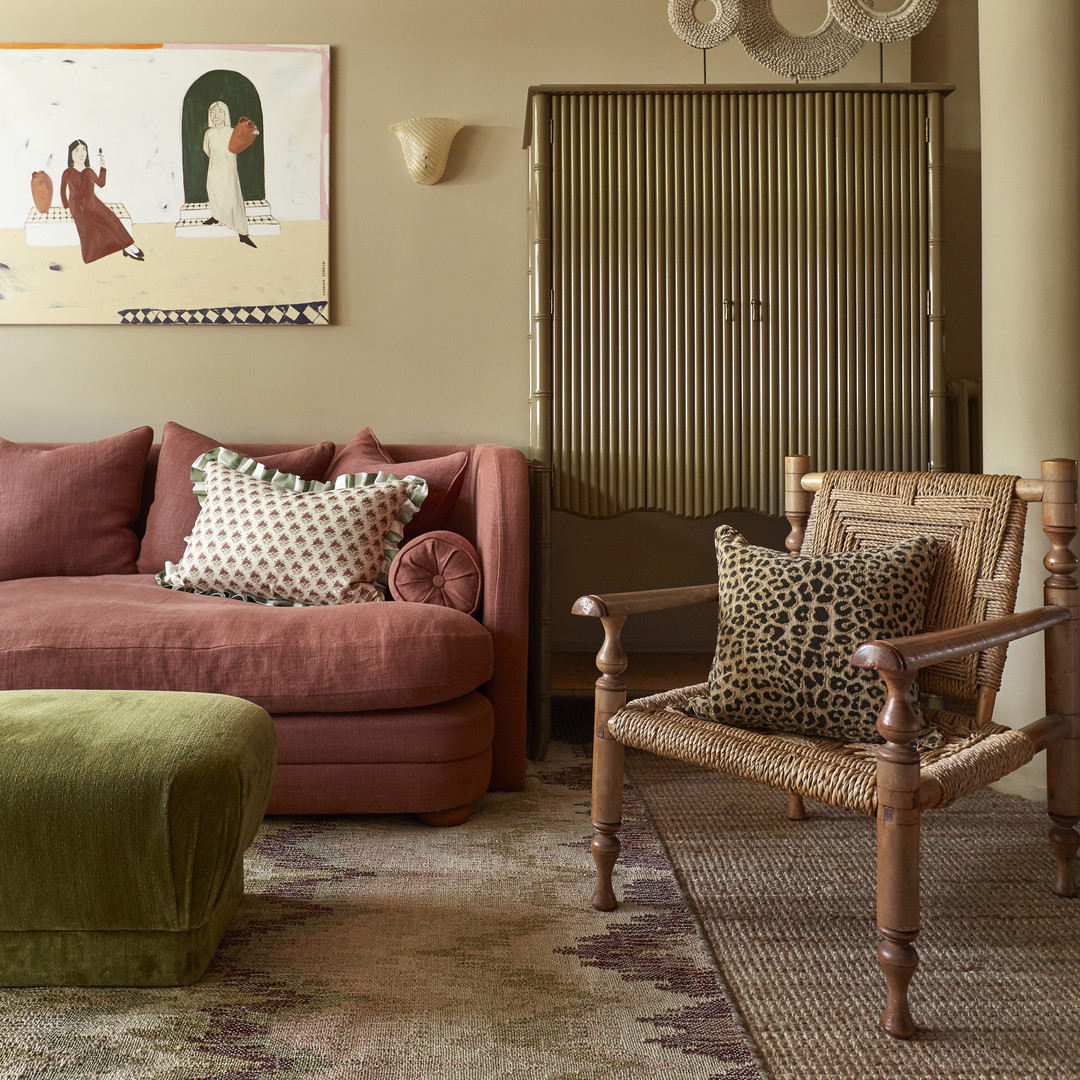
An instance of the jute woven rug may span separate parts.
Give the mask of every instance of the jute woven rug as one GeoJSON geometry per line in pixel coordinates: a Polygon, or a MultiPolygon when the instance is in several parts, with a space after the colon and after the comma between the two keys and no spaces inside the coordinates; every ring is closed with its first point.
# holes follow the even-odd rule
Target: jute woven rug
{"type": "Polygon", "coordinates": [[[808,802],[809,820],[794,823],[783,818],[784,796],[754,784],[631,751],[627,770],[699,916],[726,983],[773,1080],[1078,1080],[1080,1076],[1080,900],[1063,900],[1050,893],[1052,867],[1044,808],[1018,798],[985,791],[923,818],[921,964],[911,985],[912,1010],[920,1029],[913,1042],[895,1041],[876,1028],[885,989],[874,954],[874,821],[808,802]]]}
{"type": "Polygon", "coordinates": [[[193,987],[154,989],[43,988],[0,990],[0,1076],[5,1080],[244,1080],[248,1078],[370,1080],[761,1080],[763,1076],[657,838],[629,792],[626,838],[632,850],[620,870],[627,905],[606,916],[588,908],[592,872],[586,849],[589,764],[583,748],[554,744],[547,761],[533,767],[525,793],[487,795],[472,820],[459,828],[434,830],[405,817],[269,818],[248,855],[245,900],[206,976],[193,987]]]}

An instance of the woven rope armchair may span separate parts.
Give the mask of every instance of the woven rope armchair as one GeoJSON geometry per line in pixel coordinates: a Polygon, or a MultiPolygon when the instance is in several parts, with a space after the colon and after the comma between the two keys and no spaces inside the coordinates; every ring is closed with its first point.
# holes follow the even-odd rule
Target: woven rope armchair
{"type": "Polygon", "coordinates": [[[1079,562],[1069,548],[1077,532],[1077,462],[1058,459],[1043,462],[1041,479],[933,473],[810,472],[810,460],[802,455],[786,458],[786,511],[791,527],[789,551],[816,556],[929,535],[943,543],[927,603],[924,634],[862,644],[850,660],[858,668],[876,669],[883,681],[883,705],[876,724],[882,743],[842,743],[823,738],[759,732],[698,719],[681,710],[681,704],[705,691],[700,685],[627,702],[622,627],[629,615],[718,601],[717,584],[578,598],[572,611],[601,619],[606,637],[597,657],[592,794],[593,854],[598,873],[593,905],[602,911],[617,907],[611,877],[619,852],[624,745],[760,782],[788,793],[787,817],[805,817],[804,797],[877,818],[877,952],[889,992],[880,1025],[892,1036],[911,1037],[916,1030],[908,1005],[908,985],[918,962],[914,943],[919,931],[919,831],[921,812],[941,807],[1012,772],[1046,749],[1050,842],[1056,864],[1053,891],[1064,898],[1078,896],[1073,867],[1080,843],[1080,592],[1075,575],[1079,562]],[[1016,730],[993,722],[993,711],[1008,642],[1035,633],[1044,634],[1047,714],[1016,730]],[[1043,608],[1014,614],[1026,513],[1029,502],[1042,502],[1043,529],[1049,540],[1043,608]],[[921,724],[909,695],[917,677],[926,721],[943,736],[930,750],[915,747],[921,724]]]}

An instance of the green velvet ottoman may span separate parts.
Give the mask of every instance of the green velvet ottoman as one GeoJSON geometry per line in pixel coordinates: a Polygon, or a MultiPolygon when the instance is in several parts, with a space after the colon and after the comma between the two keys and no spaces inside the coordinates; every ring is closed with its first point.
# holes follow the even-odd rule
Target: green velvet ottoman
{"type": "Polygon", "coordinates": [[[134,691],[32,690],[0,692],[0,985],[181,985],[200,979],[243,895],[243,854],[257,832],[268,798],[277,753],[273,724],[264,709],[237,698],[211,694],[134,691]]]}

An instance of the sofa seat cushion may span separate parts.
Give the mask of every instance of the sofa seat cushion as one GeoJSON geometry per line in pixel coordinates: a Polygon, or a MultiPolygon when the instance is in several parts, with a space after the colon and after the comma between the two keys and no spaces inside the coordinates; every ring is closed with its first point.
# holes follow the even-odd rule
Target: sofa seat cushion
{"type": "Polygon", "coordinates": [[[55,688],[183,690],[230,694],[257,703],[271,713],[364,711],[424,706],[460,697],[488,681],[494,668],[491,634],[478,621],[453,609],[400,602],[304,608],[276,608],[159,588],[152,575],[104,575],[91,577],[31,578],[0,582],[0,689],[55,688]]]}

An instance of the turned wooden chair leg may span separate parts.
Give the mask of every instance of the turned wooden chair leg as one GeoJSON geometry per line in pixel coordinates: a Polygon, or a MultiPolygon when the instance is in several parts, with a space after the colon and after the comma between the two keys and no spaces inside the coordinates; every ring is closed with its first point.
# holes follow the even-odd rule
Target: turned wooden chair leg
{"type": "Polygon", "coordinates": [[[920,912],[919,872],[920,812],[918,801],[920,782],[920,763],[918,753],[910,744],[919,731],[919,721],[909,704],[908,691],[914,679],[915,672],[883,673],[890,692],[878,722],[878,730],[888,741],[877,750],[878,807],[877,820],[877,927],[882,939],[876,953],[887,984],[888,999],[879,1024],[891,1036],[909,1039],[917,1030],[908,1006],[908,987],[919,961],[914,944],[919,932],[920,912]]]}
{"type": "Polygon", "coordinates": [[[604,911],[614,910],[618,905],[613,886],[613,871],[621,850],[621,844],[617,834],[621,824],[623,776],[623,746],[607,735],[605,727],[605,735],[594,734],[593,776],[592,781],[592,823],[594,835],[591,841],[591,852],[596,868],[596,883],[591,902],[594,908],[604,911]]]}
{"type": "Polygon", "coordinates": [[[785,817],[790,820],[805,820],[807,817],[804,801],[802,796],[793,792],[789,792],[787,804],[785,811],[785,817]]]}
{"type": "Polygon", "coordinates": [[[880,1021],[881,1027],[891,1036],[909,1039],[917,1030],[908,1005],[908,986],[920,960],[914,944],[919,932],[919,810],[900,812],[892,807],[882,807],[878,817],[878,904],[877,928],[882,939],[877,948],[877,958],[886,980],[888,996],[880,1021]]]}
{"type": "Polygon", "coordinates": [[[1071,738],[1047,747],[1047,810],[1052,823],[1049,833],[1050,844],[1055,857],[1055,874],[1053,890],[1059,896],[1073,898],[1079,896],[1074,867],[1080,846],[1080,835],[1076,828],[1080,820],[1080,738],[1071,738]]]}
{"type": "Polygon", "coordinates": [[[1049,814],[1053,823],[1049,834],[1051,846],[1055,856],[1056,869],[1053,890],[1057,895],[1067,898],[1077,898],[1078,891],[1074,869],[1077,854],[1080,849],[1080,837],[1075,828],[1080,819],[1080,815],[1065,816],[1049,814]]]}
{"type": "Polygon", "coordinates": [[[897,1038],[910,1038],[915,1034],[916,1026],[911,1015],[908,1000],[908,986],[918,965],[919,957],[913,943],[919,931],[901,932],[878,926],[882,939],[877,948],[877,959],[887,981],[888,999],[879,1024],[888,1034],[897,1038]]]}
{"type": "Polygon", "coordinates": [[[1043,500],[1043,528],[1051,547],[1043,562],[1050,575],[1044,582],[1045,603],[1070,609],[1074,618],[1047,629],[1045,638],[1046,660],[1046,706],[1048,713],[1069,717],[1071,727],[1065,737],[1047,747],[1047,810],[1052,823],[1049,836],[1056,864],[1053,892],[1064,897],[1077,897],[1078,891],[1074,868],[1080,841],[1076,828],[1080,820],[1080,675],[1077,658],[1080,648],[1080,592],[1075,575],[1080,561],[1070,549],[1078,528],[1076,501],[1077,466],[1073,460],[1050,460],[1042,462],[1042,475],[1045,485],[1043,500]]]}
{"type": "Polygon", "coordinates": [[[597,658],[597,665],[602,673],[595,686],[594,736],[593,744],[591,817],[594,835],[591,841],[591,851],[597,872],[596,885],[591,901],[594,908],[604,911],[614,910],[618,905],[613,886],[613,871],[621,850],[617,833],[621,826],[624,773],[624,748],[608,731],[607,720],[626,703],[626,685],[622,677],[628,662],[621,645],[620,635],[625,616],[601,618],[605,631],[605,642],[597,658]]]}

